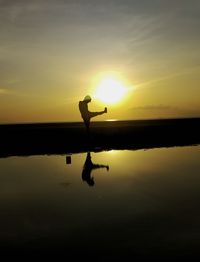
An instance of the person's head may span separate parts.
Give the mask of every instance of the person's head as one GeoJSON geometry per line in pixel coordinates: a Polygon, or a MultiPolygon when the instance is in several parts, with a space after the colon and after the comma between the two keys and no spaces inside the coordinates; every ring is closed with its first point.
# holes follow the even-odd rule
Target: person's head
{"type": "Polygon", "coordinates": [[[87,103],[91,102],[91,98],[88,94],[87,96],[85,96],[83,101],[87,102],[87,103]]]}

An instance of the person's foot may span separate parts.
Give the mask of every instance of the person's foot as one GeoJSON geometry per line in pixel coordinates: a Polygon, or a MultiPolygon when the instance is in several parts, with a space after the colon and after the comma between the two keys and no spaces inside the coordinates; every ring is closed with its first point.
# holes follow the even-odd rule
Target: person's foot
{"type": "Polygon", "coordinates": [[[107,113],[107,108],[106,106],[104,112],[107,113]]]}

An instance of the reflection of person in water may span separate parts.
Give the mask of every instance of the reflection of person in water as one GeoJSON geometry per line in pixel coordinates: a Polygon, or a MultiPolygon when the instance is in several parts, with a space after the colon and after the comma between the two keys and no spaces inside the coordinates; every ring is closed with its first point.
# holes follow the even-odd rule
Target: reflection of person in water
{"type": "Polygon", "coordinates": [[[89,132],[90,120],[93,117],[104,114],[105,113],[107,113],[107,108],[105,107],[106,108],[102,111],[98,112],[90,112],[88,109],[88,103],[91,102],[91,97],[87,95],[84,99],[83,101],[79,101],[79,109],[84,122],[87,130],[87,132],[89,132]]]}
{"type": "Polygon", "coordinates": [[[93,169],[104,168],[106,168],[108,172],[109,168],[109,166],[108,165],[104,165],[94,164],[92,163],[91,158],[90,152],[88,152],[87,155],[83,168],[82,175],[82,180],[87,182],[89,184],[87,185],[93,186],[94,184],[94,179],[95,178],[91,177],[91,173],[93,169]]]}

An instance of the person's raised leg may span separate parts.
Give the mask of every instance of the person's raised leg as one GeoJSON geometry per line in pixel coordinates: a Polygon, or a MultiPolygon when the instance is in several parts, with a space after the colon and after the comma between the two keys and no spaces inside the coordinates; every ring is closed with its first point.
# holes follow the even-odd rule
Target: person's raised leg
{"type": "Polygon", "coordinates": [[[107,108],[105,107],[106,108],[102,111],[98,112],[90,112],[90,118],[92,118],[96,116],[101,115],[105,113],[107,113],[107,108]]]}

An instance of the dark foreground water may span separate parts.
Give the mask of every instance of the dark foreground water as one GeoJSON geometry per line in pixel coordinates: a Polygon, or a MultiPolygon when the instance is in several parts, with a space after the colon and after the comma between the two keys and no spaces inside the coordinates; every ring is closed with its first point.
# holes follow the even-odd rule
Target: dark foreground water
{"type": "Polygon", "coordinates": [[[23,254],[28,252],[53,254],[62,253],[70,257],[80,255],[86,258],[97,258],[101,260],[129,256],[135,257],[150,256],[187,256],[200,255],[200,146],[131,151],[110,151],[106,152],[77,154],[69,156],[64,155],[54,156],[12,157],[0,159],[0,247],[1,251],[23,254]]]}

